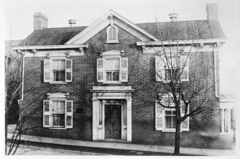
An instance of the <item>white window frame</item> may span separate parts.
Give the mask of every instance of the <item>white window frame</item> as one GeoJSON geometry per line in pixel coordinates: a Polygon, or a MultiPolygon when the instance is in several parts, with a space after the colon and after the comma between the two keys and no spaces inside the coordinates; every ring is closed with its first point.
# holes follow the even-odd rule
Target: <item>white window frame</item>
{"type": "Polygon", "coordinates": [[[72,82],[73,74],[73,60],[71,59],[69,59],[65,57],[50,57],[49,59],[45,59],[43,65],[44,63],[43,70],[44,73],[43,78],[45,79],[43,79],[45,83],[56,84],[67,84],[68,82],[72,82]],[[53,61],[56,60],[64,60],[65,62],[65,81],[54,81],[53,68],[53,61]],[[49,73],[50,77],[50,79],[46,80],[45,74],[47,73],[45,72],[49,73]],[[67,73],[70,73],[70,79],[67,78],[67,73]],[[49,68],[46,68],[46,63],[49,63],[49,68]],[[70,62],[70,68],[68,68],[67,63],[70,62]]]}
{"type": "MultiPolygon", "coordinates": [[[[166,71],[164,70],[176,70],[174,69],[170,68],[169,69],[167,65],[166,67],[167,60],[166,62],[166,57],[167,59],[171,58],[169,55],[162,55],[161,57],[159,56],[155,56],[155,69],[156,81],[158,81],[166,83],[170,82],[171,80],[166,79],[166,71]]],[[[174,55],[171,57],[174,58],[179,57],[179,62],[177,61],[174,62],[176,69],[179,68],[180,70],[181,71],[187,71],[187,78],[184,79],[182,78],[183,72],[180,72],[181,74],[181,76],[178,82],[189,81],[189,57],[185,55],[180,55],[176,56],[174,55]]]]}
{"type": "Polygon", "coordinates": [[[175,117],[176,115],[176,110],[171,108],[164,108],[164,112],[165,110],[164,115],[164,121],[163,119],[164,123],[163,125],[165,126],[164,131],[167,132],[175,132],[175,128],[167,128],[166,123],[166,116],[169,116],[167,115],[166,115],[166,111],[171,111],[171,112],[175,111],[175,117]]]}
{"type": "Polygon", "coordinates": [[[122,57],[121,56],[121,52],[116,50],[113,50],[109,51],[102,53],[102,58],[97,59],[97,82],[101,82],[105,84],[119,84],[123,82],[128,82],[128,58],[122,57]],[[119,59],[120,64],[119,62],[120,67],[119,72],[119,80],[117,81],[107,81],[107,76],[106,72],[107,72],[106,60],[108,60],[109,59],[119,59]],[[98,78],[100,73],[104,77],[101,80],[98,78]],[[100,62],[102,63],[101,68],[99,68],[99,64],[100,62]],[[123,75],[124,73],[125,77],[124,79],[123,75]]]}
{"type": "Polygon", "coordinates": [[[73,101],[67,99],[69,95],[68,93],[48,93],[48,100],[43,100],[43,127],[51,129],[64,129],[73,128],[73,101]],[[54,126],[53,123],[53,102],[54,102],[63,101],[65,102],[64,113],[64,126],[54,126]],[[48,115],[49,117],[49,122],[47,125],[45,122],[45,116],[48,115]],[[45,111],[46,102],[50,103],[49,104],[49,111],[45,111]],[[70,122],[71,120],[71,124],[69,126],[67,123],[67,117],[71,116],[69,117],[71,117],[70,122]],[[70,106],[70,109],[68,109],[69,107],[67,106],[70,106]],[[71,103],[70,104],[70,105],[67,104],[71,103]]]}
{"type": "Polygon", "coordinates": [[[107,39],[106,43],[119,43],[118,38],[118,27],[116,27],[116,26],[112,24],[112,25],[109,26],[106,30],[107,35],[107,39]],[[116,38],[115,40],[110,39],[110,31],[112,27],[116,29],[116,36],[115,34],[116,38]]]}
{"type": "MultiPolygon", "coordinates": [[[[174,107],[174,103],[171,103],[171,102],[168,104],[169,108],[165,108],[161,106],[160,107],[159,100],[156,100],[155,103],[155,129],[158,130],[162,131],[163,132],[175,132],[175,128],[166,128],[166,124],[164,123],[166,123],[165,118],[166,120],[166,111],[170,110],[175,111],[176,111],[174,107]],[[163,123],[159,124],[163,126],[159,128],[157,124],[159,119],[163,123]],[[161,109],[160,114],[159,111],[157,109],[161,109]]],[[[181,132],[184,131],[189,131],[189,117],[185,119],[181,124],[180,130],[181,132]],[[183,122],[187,122],[187,128],[182,128],[182,124],[183,122]]],[[[171,96],[171,94],[165,94],[161,96],[164,98],[170,98],[167,96],[171,96]]],[[[184,115],[182,111],[182,108],[183,102],[181,102],[181,116],[183,116],[184,115]]],[[[188,113],[189,111],[189,106],[188,108],[188,113]]]]}

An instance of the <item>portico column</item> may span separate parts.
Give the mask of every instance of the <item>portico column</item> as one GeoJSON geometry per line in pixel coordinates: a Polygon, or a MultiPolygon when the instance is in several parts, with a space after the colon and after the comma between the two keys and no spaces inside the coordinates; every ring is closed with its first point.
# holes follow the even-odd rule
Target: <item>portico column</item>
{"type": "Polygon", "coordinates": [[[125,100],[127,100],[127,141],[132,141],[132,99],[130,98],[125,100]]]}
{"type": "Polygon", "coordinates": [[[231,131],[231,112],[229,108],[228,109],[228,133],[232,132],[231,131]]]}
{"type": "Polygon", "coordinates": [[[224,109],[222,107],[221,112],[221,132],[223,133],[225,131],[224,122],[224,109]]]}
{"type": "Polygon", "coordinates": [[[97,140],[98,138],[97,139],[98,135],[98,114],[99,104],[99,100],[95,98],[93,99],[92,100],[93,105],[92,110],[93,111],[92,114],[93,114],[92,119],[92,132],[93,130],[92,135],[92,140],[97,140]]]}

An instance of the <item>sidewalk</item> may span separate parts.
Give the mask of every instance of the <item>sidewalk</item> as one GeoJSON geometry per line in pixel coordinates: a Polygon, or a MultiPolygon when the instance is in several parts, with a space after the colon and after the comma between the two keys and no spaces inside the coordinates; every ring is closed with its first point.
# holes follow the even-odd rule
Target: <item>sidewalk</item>
{"type": "Polygon", "coordinates": [[[91,155],[98,156],[106,156],[111,154],[100,153],[88,152],[80,151],[76,151],[61,149],[57,149],[45,147],[32,146],[26,145],[22,145],[20,144],[15,154],[16,155],[82,155],[87,156],[91,155]]]}
{"type": "MultiPolygon", "coordinates": [[[[65,139],[55,138],[43,137],[26,135],[22,135],[22,136],[21,140],[26,141],[38,143],[52,144],[61,145],[75,146],[93,148],[111,149],[122,150],[137,151],[156,152],[172,154],[174,152],[174,148],[169,146],[149,145],[145,145],[126,143],[122,143],[102,142],[85,141],[75,140],[65,139]]],[[[193,155],[208,156],[234,156],[235,154],[234,150],[218,149],[211,149],[195,148],[191,148],[181,147],[180,150],[181,154],[193,155]]],[[[12,135],[12,133],[8,133],[8,139],[11,139],[12,135]]]]}

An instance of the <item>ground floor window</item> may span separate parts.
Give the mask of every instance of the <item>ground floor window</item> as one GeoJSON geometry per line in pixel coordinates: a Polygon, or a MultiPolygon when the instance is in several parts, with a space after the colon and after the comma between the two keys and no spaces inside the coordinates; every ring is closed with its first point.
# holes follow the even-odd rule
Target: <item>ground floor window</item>
{"type": "MultiPolygon", "coordinates": [[[[168,94],[163,94],[165,95],[161,95],[161,99],[155,101],[155,126],[156,130],[161,130],[164,132],[174,132],[176,127],[176,112],[175,105],[172,99],[172,96],[168,94]],[[167,108],[162,106],[162,105],[167,106],[167,108]]],[[[188,116],[181,124],[181,131],[189,131],[189,118],[188,116]]],[[[183,102],[181,102],[181,106],[180,112],[181,110],[181,116],[183,116],[186,108],[183,102]]],[[[189,105],[188,108],[187,112],[189,113],[189,105]]]]}
{"type": "Polygon", "coordinates": [[[73,126],[73,101],[71,100],[67,100],[64,96],[60,96],[60,98],[51,98],[48,100],[44,100],[43,103],[43,127],[56,128],[72,128],[73,126]]]}
{"type": "Polygon", "coordinates": [[[171,129],[176,128],[176,111],[174,110],[166,110],[165,113],[165,125],[167,129],[171,129]]]}

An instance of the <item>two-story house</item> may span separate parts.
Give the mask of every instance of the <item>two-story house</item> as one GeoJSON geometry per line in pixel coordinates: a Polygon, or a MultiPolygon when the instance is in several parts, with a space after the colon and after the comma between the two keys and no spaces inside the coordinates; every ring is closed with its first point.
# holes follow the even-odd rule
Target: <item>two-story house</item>
{"type": "MultiPolygon", "coordinates": [[[[156,75],[156,70],[160,69],[157,64],[159,60],[154,49],[166,48],[177,45],[182,46],[202,46],[200,53],[196,49],[192,49],[186,68],[181,79],[186,82],[190,80],[189,75],[193,67],[191,58],[195,58],[193,54],[202,53],[210,62],[211,68],[205,80],[215,84],[208,94],[208,102],[214,110],[210,112],[205,112],[193,118],[189,117],[181,127],[181,145],[196,147],[214,147],[220,133],[219,102],[218,98],[219,90],[218,78],[219,80],[218,59],[219,49],[226,40],[219,23],[216,4],[207,4],[207,20],[183,21],[176,21],[176,14],[171,14],[171,22],[156,22],[135,24],[112,10],[109,11],[90,25],[77,27],[73,19],[69,20],[70,27],[60,28],[48,28],[48,19],[43,13],[34,13],[34,31],[18,46],[13,49],[23,56],[23,64],[24,68],[23,75],[21,117],[33,113],[24,125],[30,129],[24,133],[33,135],[91,141],[119,141],[143,144],[174,145],[175,112],[163,109],[164,113],[159,116],[158,106],[157,102],[159,93],[161,93],[159,76],[167,81],[171,74],[171,70],[164,69],[160,75],[156,75]]],[[[186,58],[181,56],[179,60],[186,58]]]]}

